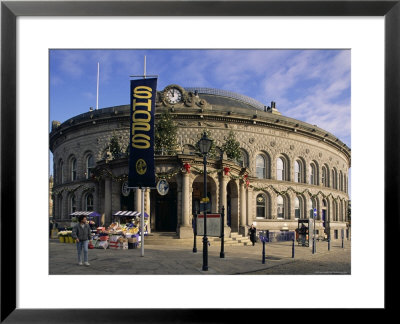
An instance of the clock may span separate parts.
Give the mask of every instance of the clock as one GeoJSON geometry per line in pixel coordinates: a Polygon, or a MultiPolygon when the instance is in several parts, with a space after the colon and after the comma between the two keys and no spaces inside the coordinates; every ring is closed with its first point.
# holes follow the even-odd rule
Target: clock
{"type": "Polygon", "coordinates": [[[178,88],[172,87],[166,91],[165,96],[166,100],[171,104],[175,104],[181,101],[182,99],[182,92],[178,88]]]}
{"type": "Polygon", "coordinates": [[[128,186],[128,181],[126,181],[122,183],[121,192],[125,197],[129,196],[130,192],[130,188],[128,186]]]}

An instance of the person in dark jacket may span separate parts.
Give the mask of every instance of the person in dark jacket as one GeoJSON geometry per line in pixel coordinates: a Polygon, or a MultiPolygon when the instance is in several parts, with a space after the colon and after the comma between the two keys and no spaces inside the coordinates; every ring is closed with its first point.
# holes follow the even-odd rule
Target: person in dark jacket
{"type": "Polygon", "coordinates": [[[307,229],[303,223],[299,230],[299,235],[302,246],[303,246],[307,245],[305,244],[306,240],[307,229]]]}
{"type": "Polygon", "coordinates": [[[250,238],[251,241],[253,246],[255,245],[256,239],[256,227],[252,224],[249,230],[250,238]]]}
{"type": "Polygon", "coordinates": [[[77,244],[78,260],[78,265],[82,265],[81,253],[83,249],[83,252],[84,262],[85,266],[89,266],[88,259],[88,246],[89,240],[91,243],[91,231],[90,227],[87,223],[87,218],[84,216],[80,216],[79,219],[79,223],[73,228],[72,233],[72,237],[76,240],[77,244]]]}

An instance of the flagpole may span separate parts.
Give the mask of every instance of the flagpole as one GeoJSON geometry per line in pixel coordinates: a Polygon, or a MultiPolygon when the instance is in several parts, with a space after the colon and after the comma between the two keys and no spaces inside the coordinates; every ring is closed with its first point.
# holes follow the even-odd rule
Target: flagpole
{"type": "Polygon", "coordinates": [[[98,106],[99,90],[99,62],[98,62],[97,77],[97,91],[96,106],[96,110],[98,110],[98,106]]]}
{"type": "MultiPolygon", "coordinates": [[[[142,188],[141,189],[141,207],[142,211],[141,212],[141,222],[140,220],[141,228],[141,255],[143,258],[144,254],[144,190],[146,189],[142,188]]],[[[146,56],[144,56],[144,79],[146,79],[146,56]]]]}
{"type": "Polygon", "coordinates": [[[146,56],[144,56],[144,79],[146,79],[146,56]]]}

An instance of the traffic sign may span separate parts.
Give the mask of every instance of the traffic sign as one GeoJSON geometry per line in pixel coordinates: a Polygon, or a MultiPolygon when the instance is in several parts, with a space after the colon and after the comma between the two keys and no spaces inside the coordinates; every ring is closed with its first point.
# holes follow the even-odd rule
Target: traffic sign
{"type": "Polygon", "coordinates": [[[314,207],[313,212],[314,218],[316,218],[317,214],[317,209],[315,208],[314,207]]]}

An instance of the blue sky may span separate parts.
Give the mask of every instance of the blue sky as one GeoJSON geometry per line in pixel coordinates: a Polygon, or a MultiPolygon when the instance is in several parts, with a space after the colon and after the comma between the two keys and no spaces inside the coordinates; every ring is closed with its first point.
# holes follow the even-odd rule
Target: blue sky
{"type": "MultiPolygon", "coordinates": [[[[277,109],[284,115],[321,127],[336,136],[351,148],[350,114],[351,110],[351,61],[350,50],[50,50],[49,62],[50,66],[49,84],[50,88],[50,110],[49,131],[53,120],[64,121],[74,116],[88,111],[90,107],[96,108],[97,62],[100,62],[99,108],[129,104],[129,76],[143,74],[144,55],[147,63],[146,71],[147,75],[158,74],[158,91],[170,84],[177,84],[184,87],[204,87],[221,89],[231,91],[251,97],[268,106],[271,101],[275,101],[277,109]]],[[[49,170],[52,174],[52,162],[49,170]]]]}

